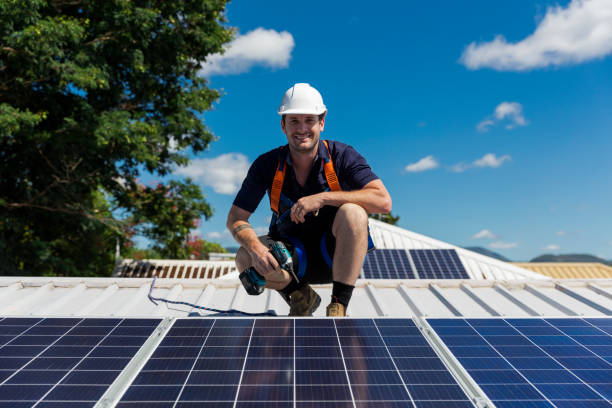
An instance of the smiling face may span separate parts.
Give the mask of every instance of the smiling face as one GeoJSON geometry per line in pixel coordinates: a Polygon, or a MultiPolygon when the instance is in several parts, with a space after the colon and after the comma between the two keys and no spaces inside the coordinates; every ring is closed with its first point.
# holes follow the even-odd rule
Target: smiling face
{"type": "Polygon", "coordinates": [[[314,151],[318,145],[320,134],[324,129],[325,117],[320,117],[316,115],[304,114],[287,114],[281,122],[281,127],[287,138],[290,149],[295,152],[306,153],[314,151]]]}

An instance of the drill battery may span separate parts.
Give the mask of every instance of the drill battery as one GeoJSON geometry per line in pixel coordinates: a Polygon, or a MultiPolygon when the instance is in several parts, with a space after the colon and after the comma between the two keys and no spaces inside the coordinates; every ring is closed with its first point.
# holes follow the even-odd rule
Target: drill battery
{"type": "Polygon", "coordinates": [[[239,278],[242,284],[249,295],[259,295],[263,292],[265,288],[266,282],[265,278],[256,271],[254,267],[250,267],[241,273],[240,272],[239,278]]]}
{"type": "MultiPolygon", "coordinates": [[[[264,291],[266,283],[265,278],[256,271],[254,267],[250,267],[244,271],[239,276],[239,278],[246,291],[250,295],[260,295],[264,291]]],[[[288,271],[291,275],[295,277],[292,258],[290,253],[286,246],[281,241],[275,241],[271,247],[270,252],[274,257],[278,263],[281,269],[288,271]]]]}

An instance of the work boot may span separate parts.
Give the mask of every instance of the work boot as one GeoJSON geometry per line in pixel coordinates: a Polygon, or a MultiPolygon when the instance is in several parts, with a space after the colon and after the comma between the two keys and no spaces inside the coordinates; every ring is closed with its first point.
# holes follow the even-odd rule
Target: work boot
{"type": "Polygon", "coordinates": [[[340,303],[333,302],[328,305],[327,310],[327,316],[330,317],[345,317],[346,315],[346,309],[344,305],[340,303]]]}
{"type": "Polygon", "coordinates": [[[293,292],[289,296],[289,301],[290,309],[289,316],[311,316],[320,304],[321,300],[320,296],[308,284],[304,284],[303,286],[293,292]]]}

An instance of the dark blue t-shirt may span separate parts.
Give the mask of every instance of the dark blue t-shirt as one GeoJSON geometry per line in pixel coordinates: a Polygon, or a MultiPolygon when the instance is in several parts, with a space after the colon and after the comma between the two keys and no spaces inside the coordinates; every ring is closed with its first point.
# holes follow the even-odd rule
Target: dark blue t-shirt
{"type": "MultiPolygon", "coordinates": [[[[291,162],[288,146],[279,147],[261,155],[253,162],[233,204],[249,212],[254,212],[266,192],[270,190],[277,166],[281,157],[285,157],[287,164],[282,193],[294,203],[300,198],[326,191],[328,187],[323,165],[326,153],[324,144],[320,140],[318,151],[313,166],[303,187],[298,183],[291,162]]],[[[328,140],[330,155],[342,190],[348,191],[361,189],[368,183],[378,178],[374,173],[364,158],[352,147],[344,143],[328,140]]],[[[295,225],[289,221],[293,226],[293,234],[299,234],[302,229],[316,228],[315,224],[322,226],[330,226],[338,207],[325,206],[319,212],[318,218],[311,215],[306,216],[306,223],[295,225]]],[[[288,207],[281,202],[278,211],[282,214],[288,207]]]]}

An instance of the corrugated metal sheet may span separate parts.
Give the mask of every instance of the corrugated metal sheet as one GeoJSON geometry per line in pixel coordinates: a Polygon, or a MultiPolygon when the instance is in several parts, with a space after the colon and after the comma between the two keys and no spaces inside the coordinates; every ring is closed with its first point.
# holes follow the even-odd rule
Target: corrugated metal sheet
{"type": "MultiPolygon", "coordinates": [[[[467,316],[472,317],[501,316],[599,316],[612,315],[612,280],[498,280],[358,280],[348,311],[351,317],[391,316],[402,317],[422,316],[435,317],[467,316]]],[[[0,316],[117,316],[126,317],[149,316],[186,316],[196,313],[203,315],[208,313],[185,306],[154,305],[147,297],[152,280],[140,278],[34,278],[0,277],[0,316]]],[[[288,314],[288,306],[277,292],[266,290],[261,296],[249,296],[236,278],[212,280],[186,279],[157,279],[154,296],[222,309],[236,309],[249,312],[275,311],[279,316],[288,314]]],[[[314,315],[323,316],[331,294],[331,285],[314,285],[315,290],[321,295],[323,303],[314,315]]]]}
{"type": "MultiPolygon", "coordinates": [[[[459,257],[471,279],[502,279],[506,280],[515,279],[549,279],[549,277],[535,272],[531,270],[486,256],[401,228],[375,220],[369,219],[371,234],[377,248],[384,249],[455,249],[459,257]]],[[[122,261],[115,270],[113,276],[136,278],[146,278],[156,276],[162,278],[187,278],[210,279],[217,278],[236,271],[234,261],[198,261],[176,260],[146,260],[138,261],[127,259],[122,261]]]]}
{"type": "Polygon", "coordinates": [[[515,265],[522,268],[530,270],[543,275],[549,276],[556,279],[612,279],[612,267],[599,263],[560,262],[556,263],[544,263],[534,262],[532,263],[512,263],[515,265]]]}
{"type": "Polygon", "coordinates": [[[441,241],[398,227],[376,220],[370,219],[369,222],[371,234],[377,248],[390,249],[455,249],[457,252],[471,279],[502,279],[506,280],[511,279],[550,279],[548,277],[524,268],[467,250],[463,248],[441,241]]]}
{"type": "Polygon", "coordinates": [[[115,270],[112,276],[132,278],[149,278],[153,277],[166,278],[214,279],[236,271],[236,267],[234,261],[205,261],[183,260],[165,260],[159,259],[141,260],[123,259],[115,270]]]}

